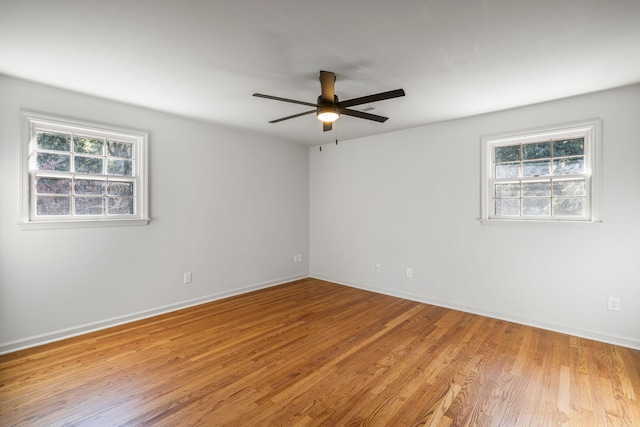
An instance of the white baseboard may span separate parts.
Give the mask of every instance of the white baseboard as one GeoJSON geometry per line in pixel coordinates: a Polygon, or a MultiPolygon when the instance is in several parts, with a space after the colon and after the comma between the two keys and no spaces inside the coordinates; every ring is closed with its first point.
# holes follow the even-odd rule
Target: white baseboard
{"type": "Polygon", "coordinates": [[[408,293],[396,291],[393,292],[386,289],[346,282],[338,279],[319,275],[311,275],[310,277],[364,290],[423,303],[489,317],[556,332],[562,333],[579,337],[630,348],[640,350],[640,340],[631,339],[627,338],[609,335],[593,331],[588,331],[574,328],[563,325],[559,325],[515,316],[509,316],[502,314],[467,306],[449,303],[441,301],[429,299],[408,293]]]}
{"type": "MultiPolygon", "coordinates": [[[[309,277],[305,275],[296,276],[269,281],[211,295],[126,315],[112,318],[77,326],[0,344],[0,355],[88,333],[182,309],[282,284],[309,277]]],[[[403,292],[392,292],[386,289],[350,283],[334,278],[315,275],[311,277],[351,287],[396,297],[498,319],[589,339],[630,348],[640,350],[640,341],[631,339],[603,334],[539,321],[496,313],[471,307],[434,300],[403,292]]]]}
{"type": "Polygon", "coordinates": [[[247,286],[207,296],[163,306],[130,314],[72,327],[9,342],[4,343],[0,343],[0,355],[61,340],[131,322],[190,307],[237,295],[246,293],[261,289],[279,285],[308,277],[308,275],[301,275],[278,279],[247,286]]]}

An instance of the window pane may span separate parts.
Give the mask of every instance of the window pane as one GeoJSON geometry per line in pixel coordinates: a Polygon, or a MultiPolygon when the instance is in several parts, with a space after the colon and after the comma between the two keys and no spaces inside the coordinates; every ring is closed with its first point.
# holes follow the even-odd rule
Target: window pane
{"type": "Polygon", "coordinates": [[[523,197],[547,197],[551,195],[550,184],[549,182],[533,182],[529,183],[522,183],[522,193],[523,197]]]}
{"type": "Polygon", "coordinates": [[[585,209],[585,198],[577,197],[573,198],[553,198],[553,216],[584,216],[586,212],[585,209]]]}
{"type": "Polygon", "coordinates": [[[103,174],[103,159],[101,158],[80,156],[75,156],[75,171],[82,173],[103,174]]]}
{"type": "Polygon", "coordinates": [[[523,160],[536,159],[549,158],[551,150],[550,147],[550,142],[546,142],[542,143],[525,144],[522,146],[523,152],[523,160]]]}
{"type": "Polygon", "coordinates": [[[75,194],[92,195],[104,195],[105,191],[105,181],[101,180],[79,179],[75,179],[75,194]]]}
{"type": "Polygon", "coordinates": [[[36,177],[36,192],[39,194],[71,194],[71,179],[69,178],[38,177],[36,177]]]}
{"type": "Polygon", "coordinates": [[[584,155],[584,138],[577,138],[575,139],[571,139],[555,141],[553,143],[553,157],[584,155]]]}
{"type": "Polygon", "coordinates": [[[495,184],[495,198],[505,198],[520,197],[520,183],[505,183],[503,184],[495,184]]]}
{"type": "Polygon", "coordinates": [[[105,200],[101,197],[75,197],[75,211],[76,215],[103,215],[104,213],[105,200]]]}
{"type": "Polygon", "coordinates": [[[129,215],[133,214],[133,198],[129,197],[108,197],[108,207],[110,215],[129,215]]]}
{"type": "Polygon", "coordinates": [[[495,199],[495,214],[498,216],[520,216],[520,199],[495,199]]]}
{"type": "Polygon", "coordinates": [[[131,160],[118,160],[108,159],[107,173],[112,175],[129,176],[133,175],[132,174],[131,160]]]}
{"type": "Polygon", "coordinates": [[[512,163],[510,164],[497,164],[495,167],[495,174],[496,178],[518,178],[520,174],[520,163],[512,163]]]}
{"type": "Polygon", "coordinates": [[[550,198],[526,198],[522,200],[523,215],[534,216],[549,216],[550,212],[550,198]]]}
{"type": "Polygon", "coordinates": [[[584,157],[575,157],[571,158],[555,159],[553,161],[553,175],[563,175],[584,174],[584,157]]]}
{"type": "Polygon", "coordinates": [[[39,132],[37,135],[37,147],[40,149],[60,151],[70,151],[70,146],[71,136],[68,134],[39,132]]]}
{"type": "Polygon", "coordinates": [[[586,184],[585,180],[553,180],[553,196],[586,196],[586,184]]]}
{"type": "Polygon", "coordinates": [[[47,153],[38,152],[36,156],[37,170],[47,170],[66,171],[70,171],[70,155],[65,154],[61,154],[47,153]]]}
{"type": "Polygon", "coordinates": [[[36,214],[40,216],[55,215],[70,215],[71,211],[71,196],[36,196],[36,214]]]}
{"type": "Polygon", "coordinates": [[[113,196],[133,196],[133,182],[110,182],[108,185],[108,195],[113,196]]]}
{"type": "Polygon", "coordinates": [[[523,162],[522,166],[523,172],[523,177],[546,176],[550,175],[550,160],[545,160],[543,161],[539,161],[523,162]]]}
{"type": "Polygon", "coordinates": [[[115,157],[132,158],[133,149],[133,144],[129,143],[113,141],[108,141],[108,156],[115,157]]]}
{"type": "Polygon", "coordinates": [[[77,153],[81,153],[97,155],[104,155],[104,140],[93,138],[86,137],[82,137],[74,136],[74,151],[77,153]]]}
{"type": "Polygon", "coordinates": [[[514,161],[520,161],[520,145],[515,145],[513,146],[495,147],[495,162],[500,163],[514,161]]]}

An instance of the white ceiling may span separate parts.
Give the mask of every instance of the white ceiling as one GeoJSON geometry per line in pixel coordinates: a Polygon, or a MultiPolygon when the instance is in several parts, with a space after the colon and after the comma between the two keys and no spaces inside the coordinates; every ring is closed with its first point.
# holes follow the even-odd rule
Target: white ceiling
{"type": "Polygon", "coordinates": [[[640,0],[323,0],[206,0],[0,0],[0,73],[209,122],[246,129],[310,145],[332,142],[336,137],[345,140],[640,82],[640,0]],[[320,92],[319,69],[336,72],[336,94],[344,100],[403,87],[408,96],[371,104],[372,113],[390,117],[384,124],[343,116],[334,125],[336,132],[323,133],[321,124],[313,114],[275,124],[267,121],[309,110],[304,106],[251,97],[257,92],[314,103],[320,92]]]}

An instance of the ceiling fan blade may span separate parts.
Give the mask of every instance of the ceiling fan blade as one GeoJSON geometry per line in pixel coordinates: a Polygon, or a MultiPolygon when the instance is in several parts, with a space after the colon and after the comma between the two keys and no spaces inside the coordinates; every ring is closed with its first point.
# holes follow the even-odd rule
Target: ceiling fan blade
{"type": "Polygon", "coordinates": [[[332,122],[323,122],[323,132],[330,131],[332,130],[332,122]]]}
{"type": "Polygon", "coordinates": [[[339,102],[339,108],[345,108],[357,105],[368,103],[399,97],[405,96],[405,93],[403,89],[399,89],[390,91],[361,97],[339,102]]]}
{"type": "Polygon", "coordinates": [[[320,71],[320,77],[319,77],[321,85],[322,99],[324,102],[332,105],[334,103],[335,87],[335,83],[336,77],[334,73],[326,71],[320,71]]]}
{"type": "Polygon", "coordinates": [[[344,108],[340,108],[340,113],[346,115],[364,119],[380,122],[385,122],[389,118],[387,117],[381,116],[368,113],[344,108]]]}
{"type": "Polygon", "coordinates": [[[258,93],[254,93],[253,96],[258,97],[274,100],[292,103],[309,106],[316,107],[317,107],[317,104],[300,101],[294,100],[268,95],[258,93]]]}
{"type": "Polygon", "coordinates": [[[274,120],[267,122],[270,123],[277,123],[286,120],[314,113],[316,112],[316,110],[312,110],[310,111],[304,112],[289,116],[274,120]]]}

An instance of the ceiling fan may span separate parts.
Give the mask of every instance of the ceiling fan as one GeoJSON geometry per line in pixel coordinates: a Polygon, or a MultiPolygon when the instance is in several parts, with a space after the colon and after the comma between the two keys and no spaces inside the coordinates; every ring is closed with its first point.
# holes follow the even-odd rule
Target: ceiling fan
{"type": "Polygon", "coordinates": [[[406,95],[403,89],[398,89],[386,92],[355,98],[341,102],[335,94],[335,85],[336,77],[333,72],[324,71],[320,71],[321,94],[318,98],[317,103],[312,103],[294,100],[257,93],[254,93],[253,96],[314,107],[312,110],[270,121],[269,123],[275,123],[294,118],[310,114],[315,112],[319,120],[323,122],[323,131],[330,131],[332,128],[332,123],[342,114],[350,116],[380,122],[384,122],[389,118],[351,109],[348,107],[404,96],[406,95]]]}

